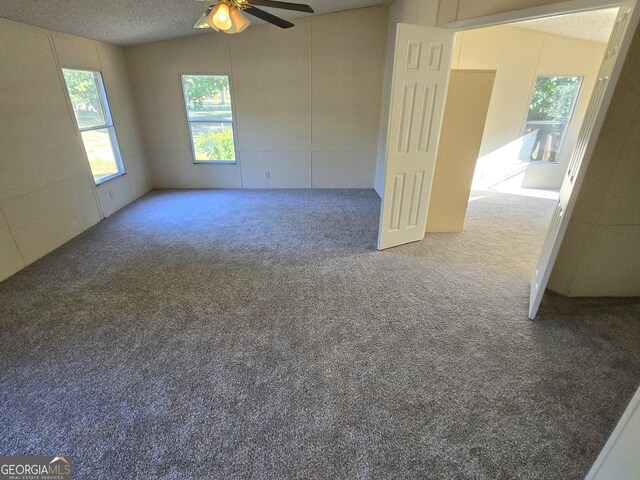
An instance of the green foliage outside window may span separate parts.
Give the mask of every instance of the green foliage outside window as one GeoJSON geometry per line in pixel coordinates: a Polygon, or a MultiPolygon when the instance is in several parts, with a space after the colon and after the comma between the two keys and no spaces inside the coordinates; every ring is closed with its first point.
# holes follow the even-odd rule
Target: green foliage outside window
{"type": "Polygon", "coordinates": [[[200,160],[227,160],[234,161],[235,157],[233,137],[233,130],[227,129],[219,132],[214,131],[202,132],[196,134],[194,140],[197,156],[204,155],[207,158],[197,158],[200,160]]]}
{"type": "Polygon", "coordinates": [[[107,124],[103,113],[98,91],[94,72],[81,70],[63,69],[63,72],[69,95],[80,128],[86,128],[107,124]]]}
{"type": "Polygon", "coordinates": [[[182,83],[183,87],[188,119],[192,136],[195,158],[197,162],[216,161],[235,161],[235,156],[233,132],[233,115],[231,101],[229,76],[225,75],[182,75],[182,83]]]}
{"type": "Polygon", "coordinates": [[[562,119],[568,120],[571,117],[574,104],[581,82],[581,77],[559,77],[542,77],[538,78],[531,100],[529,111],[527,118],[528,121],[546,121],[562,119]]]}
{"type": "Polygon", "coordinates": [[[225,103],[225,97],[229,97],[229,88],[228,77],[224,76],[208,75],[186,75],[182,77],[185,95],[190,107],[194,109],[199,109],[203,108],[205,100],[218,96],[220,103],[225,103]]]}

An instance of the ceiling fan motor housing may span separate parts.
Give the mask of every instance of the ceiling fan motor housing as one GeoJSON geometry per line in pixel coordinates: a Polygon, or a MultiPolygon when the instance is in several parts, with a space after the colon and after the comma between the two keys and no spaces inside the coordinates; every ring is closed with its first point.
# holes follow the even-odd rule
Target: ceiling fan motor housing
{"type": "Polygon", "coordinates": [[[246,0],[218,0],[218,3],[224,3],[228,5],[229,7],[233,7],[240,10],[243,10],[250,6],[248,1],[246,0]]]}

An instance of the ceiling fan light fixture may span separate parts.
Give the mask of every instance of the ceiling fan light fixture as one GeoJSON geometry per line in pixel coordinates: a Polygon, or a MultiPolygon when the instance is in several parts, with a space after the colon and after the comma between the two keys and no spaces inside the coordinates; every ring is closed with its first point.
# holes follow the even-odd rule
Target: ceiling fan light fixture
{"type": "Polygon", "coordinates": [[[210,16],[211,18],[211,22],[207,22],[213,27],[215,25],[218,29],[224,31],[228,30],[233,27],[232,21],[230,17],[230,11],[228,5],[224,3],[219,3],[212,11],[210,16]]]}
{"type": "Polygon", "coordinates": [[[209,24],[206,22],[206,18],[203,16],[194,26],[194,28],[209,28],[209,24]]]}
{"type": "Polygon", "coordinates": [[[209,13],[204,20],[207,25],[216,31],[220,32],[220,29],[216,26],[214,22],[214,18],[220,5],[221,4],[219,4],[212,7],[209,13]]]}
{"type": "Polygon", "coordinates": [[[229,31],[229,33],[239,33],[245,30],[251,23],[249,19],[238,9],[232,8],[230,11],[230,18],[232,22],[234,32],[229,31]]]}
{"type": "Polygon", "coordinates": [[[314,13],[313,8],[308,5],[278,0],[196,0],[215,4],[210,6],[205,13],[195,24],[193,28],[204,28],[208,26],[217,31],[222,31],[229,34],[239,33],[245,30],[251,23],[245,14],[255,17],[283,29],[291,28],[295,25],[287,20],[255,6],[267,7],[309,13],[314,13]]]}
{"type": "Polygon", "coordinates": [[[208,8],[208,9],[199,19],[194,26],[194,28],[198,28],[200,29],[205,28],[209,28],[210,26],[207,21],[208,16],[214,7],[212,6],[208,8]]]}

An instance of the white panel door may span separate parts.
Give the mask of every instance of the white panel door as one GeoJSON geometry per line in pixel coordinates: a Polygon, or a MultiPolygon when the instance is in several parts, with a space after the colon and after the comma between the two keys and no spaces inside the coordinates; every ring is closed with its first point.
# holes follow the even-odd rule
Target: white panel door
{"type": "Polygon", "coordinates": [[[451,30],[398,23],[396,38],[386,156],[386,169],[378,238],[378,250],[420,240],[424,237],[428,207],[445,102],[451,59],[454,34],[451,30]]]}
{"type": "Polygon", "coordinates": [[[614,28],[612,32],[585,117],[561,188],[559,200],[552,217],[551,223],[531,282],[530,293],[529,318],[534,319],[539,307],[567,228],[572,211],[607,110],[631,37],[638,22],[637,13],[634,14],[635,0],[623,0],[614,28]],[[623,47],[624,53],[619,55],[623,47]]]}

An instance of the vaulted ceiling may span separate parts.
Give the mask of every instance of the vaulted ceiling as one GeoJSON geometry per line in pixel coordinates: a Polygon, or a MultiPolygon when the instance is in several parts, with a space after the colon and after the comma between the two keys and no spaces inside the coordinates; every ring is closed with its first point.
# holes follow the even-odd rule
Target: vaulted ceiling
{"type": "MultiPolygon", "coordinates": [[[[193,25],[207,8],[208,3],[191,0],[11,0],[0,2],[0,16],[13,20],[58,31],[95,39],[119,45],[131,45],[211,32],[210,29],[199,30],[193,29],[193,25]]],[[[347,10],[388,3],[388,0],[287,0],[310,4],[318,14],[347,10]]],[[[303,14],[265,8],[263,9],[287,19],[295,19],[303,14]]],[[[257,19],[251,18],[253,24],[263,23],[257,19]]]]}

